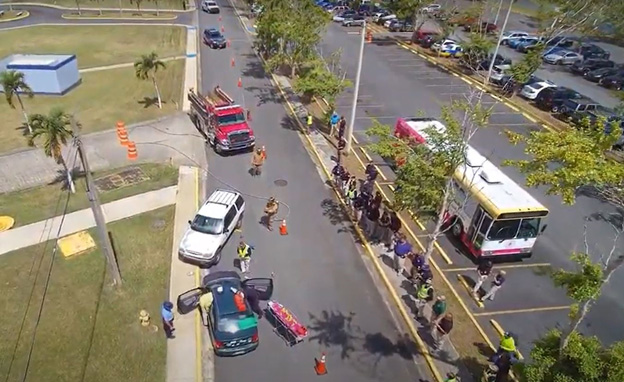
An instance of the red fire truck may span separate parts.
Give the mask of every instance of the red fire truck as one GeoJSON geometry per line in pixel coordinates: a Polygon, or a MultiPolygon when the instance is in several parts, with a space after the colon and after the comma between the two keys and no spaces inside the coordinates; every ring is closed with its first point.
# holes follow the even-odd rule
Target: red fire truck
{"type": "Polygon", "coordinates": [[[255,137],[253,132],[246,119],[246,114],[244,108],[234,102],[234,100],[217,85],[211,93],[205,96],[191,88],[189,91],[188,96],[191,106],[190,115],[192,121],[205,137],[207,142],[212,146],[218,154],[243,150],[252,150],[255,145],[255,137]]]}

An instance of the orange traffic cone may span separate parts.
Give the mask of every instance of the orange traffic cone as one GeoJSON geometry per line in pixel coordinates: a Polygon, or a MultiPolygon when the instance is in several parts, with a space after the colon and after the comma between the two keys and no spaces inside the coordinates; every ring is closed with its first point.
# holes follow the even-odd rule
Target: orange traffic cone
{"type": "Polygon", "coordinates": [[[237,85],[240,89],[242,86],[242,80],[243,79],[239,78],[237,84],[237,85]]]}
{"type": "Polygon", "coordinates": [[[136,146],[134,142],[130,141],[127,145],[127,158],[130,160],[136,160],[138,156],[137,149],[136,151],[136,146]]]}
{"type": "Polygon", "coordinates": [[[251,115],[251,111],[248,109],[246,112],[246,117],[248,121],[251,121],[252,119],[251,115]]]}
{"type": "Polygon", "coordinates": [[[315,359],[315,366],[314,368],[318,376],[319,375],[323,375],[327,374],[326,363],[326,354],[322,352],[320,360],[316,358],[315,359]]]}
{"type": "Polygon", "coordinates": [[[124,129],[118,129],[117,133],[118,135],[119,143],[123,146],[127,146],[129,142],[128,135],[127,131],[124,129]]]}
{"type": "Polygon", "coordinates": [[[229,47],[231,46],[231,43],[229,39],[227,40],[226,41],[226,46],[229,47]]]}
{"type": "Polygon", "coordinates": [[[223,25],[221,27],[221,31],[222,33],[225,32],[225,29],[223,25]]]}
{"type": "Polygon", "coordinates": [[[233,58],[231,58],[231,67],[235,67],[235,59],[233,58]]]}
{"type": "Polygon", "coordinates": [[[288,235],[288,232],[286,224],[286,220],[282,220],[282,222],[279,228],[280,235],[288,235]]]}
{"type": "Polygon", "coordinates": [[[261,150],[261,154],[263,159],[266,160],[267,156],[265,146],[262,146],[261,150]]]}

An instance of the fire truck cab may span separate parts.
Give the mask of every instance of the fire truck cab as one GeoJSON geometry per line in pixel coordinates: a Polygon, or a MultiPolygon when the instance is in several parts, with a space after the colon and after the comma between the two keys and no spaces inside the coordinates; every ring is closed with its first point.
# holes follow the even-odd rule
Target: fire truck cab
{"type": "Polygon", "coordinates": [[[191,88],[189,91],[188,96],[191,106],[190,115],[191,119],[195,125],[205,137],[207,143],[211,145],[218,154],[244,150],[252,150],[255,145],[255,138],[254,133],[248,123],[244,108],[234,102],[234,100],[217,85],[211,93],[205,96],[191,88]]]}

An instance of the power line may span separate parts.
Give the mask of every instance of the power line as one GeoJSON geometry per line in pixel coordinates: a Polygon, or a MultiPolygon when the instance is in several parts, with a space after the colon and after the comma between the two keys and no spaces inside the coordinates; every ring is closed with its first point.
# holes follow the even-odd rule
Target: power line
{"type": "MultiPolygon", "coordinates": [[[[21,339],[32,300],[34,296],[34,292],[36,287],[44,257],[50,242],[50,238],[52,234],[52,227],[50,227],[40,256],[39,257],[39,264],[32,285],[22,319],[15,344],[12,354],[11,359],[5,380],[5,382],[9,380],[19,344],[21,339]]],[[[46,220],[39,240],[40,244],[46,232],[48,221],[53,223],[57,215],[56,213],[61,203],[64,194],[62,189],[58,197],[54,212],[54,217],[46,220]]],[[[55,248],[62,227],[64,218],[67,211],[68,205],[71,195],[69,188],[66,191],[66,199],[61,221],[57,235],[57,240],[55,243],[55,248]]],[[[33,256],[33,260],[29,272],[29,278],[32,273],[37,257],[33,256]]],[[[77,150],[74,154],[73,163],[71,169],[75,165],[78,153],[77,150]]]]}

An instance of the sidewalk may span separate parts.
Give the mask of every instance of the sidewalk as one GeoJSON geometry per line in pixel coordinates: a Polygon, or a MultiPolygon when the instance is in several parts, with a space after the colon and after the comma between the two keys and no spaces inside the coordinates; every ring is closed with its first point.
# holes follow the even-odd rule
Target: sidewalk
{"type": "MultiPolygon", "coordinates": [[[[109,65],[92,67],[88,68],[80,69],[79,72],[82,73],[94,72],[122,68],[133,67],[135,63],[133,62],[127,62],[129,63],[124,63],[109,65]]],[[[169,57],[164,57],[160,58],[160,61],[165,62],[169,62],[171,61],[185,59],[187,56],[171,56],[169,57]]]]}
{"type": "MultiPolygon", "coordinates": [[[[179,170],[178,192],[175,198],[176,205],[169,291],[169,300],[175,304],[178,295],[199,285],[199,269],[195,266],[184,263],[178,259],[178,247],[188,225],[187,221],[193,216],[199,203],[199,173],[196,168],[181,166],[179,170]]],[[[183,315],[175,314],[175,339],[168,340],[167,347],[167,373],[166,382],[194,382],[202,380],[201,336],[201,328],[199,311],[183,315]]]]}
{"type": "MultiPolygon", "coordinates": [[[[410,283],[403,277],[398,275],[386,264],[391,264],[390,259],[382,247],[369,245],[375,255],[373,261],[378,263],[377,269],[382,269],[384,273],[383,279],[387,279],[395,292],[402,301],[402,306],[398,308],[411,312],[412,318],[410,324],[417,329],[420,343],[425,346],[428,353],[424,356],[435,365],[436,373],[443,378],[449,372],[457,373],[464,382],[472,381],[473,379],[467,368],[460,361],[460,356],[449,340],[439,349],[433,348],[431,335],[425,321],[420,322],[415,319],[415,301],[413,297],[415,293],[410,283]]],[[[325,167],[330,171],[336,163],[330,158],[336,154],[336,150],[321,133],[315,130],[310,133],[309,137],[325,167]]],[[[305,121],[307,110],[293,90],[287,78],[279,75],[272,76],[288,100],[299,121],[305,121]]],[[[425,308],[425,317],[429,317],[431,313],[430,304],[425,308]]],[[[460,335],[456,332],[451,334],[451,340],[454,335],[460,335]]]]}
{"type": "MultiPolygon", "coordinates": [[[[13,229],[0,233],[0,255],[16,250],[35,245],[50,240],[55,239],[59,228],[63,224],[58,238],[91,228],[96,225],[91,209],[84,209],[66,215],[63,221],[61,216],[54,217],[46,220],[13,229]]],[[[102,205],[104,216],[107,222],[116,221],[173,204],[176,196],[177,186],[172,186],[118,200],[102,205]]]]}

